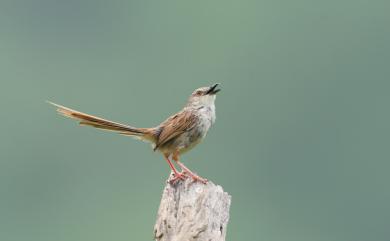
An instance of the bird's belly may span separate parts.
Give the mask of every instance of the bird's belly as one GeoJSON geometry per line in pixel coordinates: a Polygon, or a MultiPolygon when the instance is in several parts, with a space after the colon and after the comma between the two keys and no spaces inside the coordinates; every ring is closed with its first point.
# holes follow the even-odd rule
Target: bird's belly
{"type": "Polygon", "coordinates": [[[198,144],[202,141],[203,138],[197,138],[197,139],[190,142],[185,142],[181,143],[181,144],[178,149],[180,154],[182,154],[186,152],[187,152],[192,149],[198,144]]]}
{"type": "Polygon", "coordinates": [[[207,133],[210,126],[209,122],[203,122],[201,123],[191,130],[183,134],[178,141],[181,143],[177,143],[179,148],[178,149],[181,154],[186,152],[190,150],[200,143],[205,137],[207,133]]]}

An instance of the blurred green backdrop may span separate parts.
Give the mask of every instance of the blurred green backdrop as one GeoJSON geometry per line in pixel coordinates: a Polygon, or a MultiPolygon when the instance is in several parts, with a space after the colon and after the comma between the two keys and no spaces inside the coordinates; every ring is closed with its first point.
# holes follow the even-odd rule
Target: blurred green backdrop
{"type": "Polygon", "coordinates": [[[202,175],[223,186],[233,197],[227,240],[305,241],[388,241],[390,237],[389,113],[390,14],[388,1],[333,0],[327,1],[296,0],[233,1],[229,0],[171,1],[13,0],[0,2],[0,96],[1,118],[0,133],[0,241],[101,241],[150,240],[161,193],[169,169],[164,160],[147,145],[129,138],[88,128],[78,128],[76,123],[56,115],[53,108],[44,102],[48,99],[82,111],[141,127],[153,126],[181,108],[194,88],[221,81],[223,90],[217,99],[217,121],[204,143],[183,157],[184,162],[202,175]]]}

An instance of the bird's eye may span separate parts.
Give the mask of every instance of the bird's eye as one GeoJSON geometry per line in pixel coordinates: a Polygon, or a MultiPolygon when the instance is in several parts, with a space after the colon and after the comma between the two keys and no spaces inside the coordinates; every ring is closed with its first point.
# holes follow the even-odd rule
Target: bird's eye
{"type": "Polygon", "coordinates": [[[197,95],[201,95],[203,93],[201,91],[197,91],[196,94],[197,95]]]}

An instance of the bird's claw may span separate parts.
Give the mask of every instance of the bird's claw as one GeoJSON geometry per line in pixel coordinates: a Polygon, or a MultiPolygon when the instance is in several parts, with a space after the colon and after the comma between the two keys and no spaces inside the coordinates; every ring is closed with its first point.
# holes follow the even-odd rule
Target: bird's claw
{"type": "Polygon", "coordinates": [[[183,172],[179,173],[172,173],[172,175],[169,181],[170,184],[173,184],[180,180],[185,180],[188,176],[183,172]]]}
{"type": "Polygon", "coordinates": [[[204,184],[207,184],[208,180],[199,176],[192,176],[192,177],[194,181],[198,181],[204,184]]]}
{"type": "Polygon", "coordinates": [[[208,180],[208,179],[201,177],[194,173],[190,172],[188,172],[184,171],[184,173],[192,178],[193,182],[200,182],[204,184],[207,184],[208,180]]]}
{"type": "Polygon", "coordinates": [[[190,172],[182,171],[184,172],[176,173],[177,174],[173,173],[172,172],[171,177],[168,182],[171,184],[174,184],[180,180],[184,180],[189,177],[191,177],[194,183],[195,182],[200,182],[204,184],[207,184],[208,180],[197,175],[193,173],[188,173],[190,172]]]}

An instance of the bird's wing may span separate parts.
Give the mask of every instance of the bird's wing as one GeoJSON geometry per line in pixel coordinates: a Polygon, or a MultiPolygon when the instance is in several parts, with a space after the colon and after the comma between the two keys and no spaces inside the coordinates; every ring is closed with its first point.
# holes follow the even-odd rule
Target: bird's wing
{"type": "Polygon", "coordinates": [[[194,115],[192,111],[182,111],[170,117],[160,125],[161,127],[161,131],[158,138],[155,148],[156,149],[161,146],[183,133],[190,130],[196,125],[198,121],[198,116],[194,115]]]}

